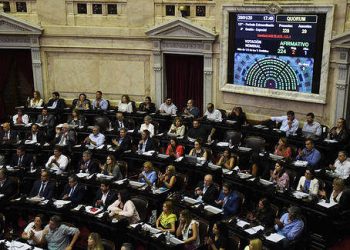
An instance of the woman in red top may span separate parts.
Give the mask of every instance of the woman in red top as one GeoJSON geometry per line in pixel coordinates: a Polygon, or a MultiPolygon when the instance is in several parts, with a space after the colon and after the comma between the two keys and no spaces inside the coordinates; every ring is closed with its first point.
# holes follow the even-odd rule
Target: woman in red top
{"type": "Polygon", "coordinates": [[[278,142],[278,143],[275,148],[274,154],[277,155],[282,156],[287,159],[290,159],[292,155],[292,153],[291,149],[287,144],[287,139],[285,137],[281,137],[278,142]]]}
{"type": "Polygon", "coordinates": [[[170,140],[170,142],[166,150],[166,154],[173,157],[177,158],[181,157],[184,153],[184,147],[181,145],[179,145],[177,139],[174,137],[173,136],[170,140]]]}

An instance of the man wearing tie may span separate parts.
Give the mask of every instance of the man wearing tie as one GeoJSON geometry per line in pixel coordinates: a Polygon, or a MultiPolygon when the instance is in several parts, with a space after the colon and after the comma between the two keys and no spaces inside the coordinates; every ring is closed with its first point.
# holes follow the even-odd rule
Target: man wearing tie
{"type": "Polygon", "coordinates": [[[3,168],[1,169],[0,170],[0,202],[2,201],[6,201],[13,197],[16,193],[17,187],[16,183],[7,176],[7,170],[3,168]]]}
{"type": "Polygon", "coordinates": [[[112,190],[110,190],[110,183],[107,181],[102,181],[100,185],[100,189],[97,192],[93,203],[95,207],[103,207],[103,210],[106,210],[110,204],[111,205],[116,199],[117,201],[117,196],[115,192],[112,190]]]}
{"type": "Polygon", "coordinates": [[[37,143],[44,144],[45,140],[45,137],[43,132],[39,130],[39,126],[37,124],[33,124],[31,128],[31,132],[26,136],[27,140],[37,143]]]}
{"type": "Polygon", "coordinates": [[[76,175],[72,175],[68,177],[68,185],[67,183],[61,196],[62,201],[63,200],[69,200],[73,203],[78,204],[82,202],[85,192],[85,187],[79,184],[78,182],[78,178],[76,175]]]}
{"type": "Polygon", "coordinates": [[[54,154],[48,159],[48,161],[45,166],[48,170],[49,168],[51,172],[55,172],[56,174],[60,174],[65,171],[66,168],[69,162],[68,158],[64,155],[63,156],[61,147],[57,146],[56,146],[54,150],[54,154]]]}
{"type": "Polygon", "coordinates": [[[121,128],[119,132],[119,136],[117,136],[117,138],[112,140],[112,142],[116,147],[116,154],[119,154],[124,152],[130,149],[131,149],[131,140],[129,136],[127,135],[127,131],[125,128],[121,128]]]}
{"type": "Polygon", "coordinates": [[[83,152],[82,160],[79,163],[79,169],[78,171],[82,173],[86,173],[93,174],[98,172],[99,170],[99,164],[96,160],[92,159],[92,154],[89,150],[83,152]]]}
{"type": "Polygon", "coordinates": [[[152,139],[150,137],[150,132],[147,130],[143,130],[141,134],[141,141],[140,139],[138,149],[140,153],[143,153],[152,150],[154,150],[154,145],[152,139]]]}
{"type": "Polygon", "coordinates": [[[5,143],[11,143],[16,141],[16,137],[17,135],[16,131],[12,131],[8,122],[7,122],[2,125],[2,131],[0,133],[0,140],[4,142],[5,143]]]}
{"type": "Polygon", "coordinates": [[[198,197],[197,200],[200,200],[208,204],[212,205],[216,205],[215,201],[217,198],[219,194],[219,192],[218,188],[214,185],[213,180],[213,176],[209,174],[208,174],[204,176],[204,181],[199,183],[195,189],[195,195],[198,197]]]}
{"type": "Polygon", "coordinates": [[[13,155],[10,165],[12,167],[25,168],[23,169],[29,170],[30,168],[30,166],[33,161],[32,155],[26,154],[25,148],[22,146],[18,146],[16,150],[16,154],[13,155]]]}
{"type": "Polygon", "coordinates": [[[51,109],[62,110],[64,109],[66,105],[64,99],[62,99],[60,98],[60,94],[57,92],[53,92],[52,94],[52,98],[48,101],[47,106],[47,107],[51,109]]]}
{"type": "Polygon", "coordinates": [[[44,200],[49,200],[52,198],[54,191],[55,186],[54,185],[49,179],[49,172],[46,170],[42,170],[41,173],[41,178],[40,180],[36,180],[34,183],[30,193],[30,197],[42,197],[46,199],[44,200]]]}
{"type": "Polygon", "coordinates": [[[119,131],[120,131],[121,128],[126,128],[127,130],[130,129],[134,129],[130,127],[131,124],[127,121],[124,119],[124,117],[123,113],[119,112],[117,112],[116,115],[116,119],[114,128],[119,131]]]}
{"type": "Polygon", "coordinates": [[[69,125],[66,123],[64,123],[61,127],[57,126],[56,129],[56,134],[54,142],[55,142],[56,146],[57,144],[64,147],[65,146],[69,147],[68,148],[68,149],[72,149],[70,148],[75,145],[76,139],[75,133],[74,131],[69,129],[69,125]]]}
{"type": "Polygon", "coordinates": [[[104,144],[105,140],[105,136],[101,133],[100,132],[100,127],[98,126],[94,126],[92,130],[92,132],[89,136],[85,138],[84,143],[88,145],[91,145],[95,147],[98,147],[104,144]]]}

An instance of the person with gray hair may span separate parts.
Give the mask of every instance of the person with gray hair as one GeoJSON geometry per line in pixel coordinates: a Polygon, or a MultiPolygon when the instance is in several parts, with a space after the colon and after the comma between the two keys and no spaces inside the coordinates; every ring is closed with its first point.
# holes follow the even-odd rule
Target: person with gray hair
{"type": "Polygon", "coordinates": [[[302,219],[300,218],[301,216],[301,211],[299,207],[295,206],[291,206],[288,210],[288,212],[283,214],[281,218],[279,219],[275,218],[275,225],[274,227],[277,233],[278,234],[283,235],[286,239],[286,245],[290,241],[297,239],[301,234],[304,228],[304,223],[302,219]]]}
{"type": "Polygon", "coordinates": [[[148,115],[144,117],[144,122],[141,126],[139,132],[140,133],[141,133],[145,130],[148,130],[150,133],[150,137],[154,137],[153,136],[155,132],[155,129],[153,124],[152,123],[151,124],[152,120],[151,116],[148,115]]]}
{"type": "Polygon", "coordinates": [[[84,143],[93,147],[98,147],[104,144],[105,140],[105,136],[101,133],[100,132],[100,127],[96,125],[96,126],[93,127],[92,132],[89,136],[85,138],[84,143]]]}

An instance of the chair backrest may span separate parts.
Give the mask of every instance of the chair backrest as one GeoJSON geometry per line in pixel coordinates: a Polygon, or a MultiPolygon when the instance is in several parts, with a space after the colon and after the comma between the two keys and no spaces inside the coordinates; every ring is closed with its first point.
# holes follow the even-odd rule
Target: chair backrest
{"type": "Polygon", "coordinates": [[[229,244],[230,248],[228,248],[232,250],[236,250],[240,249],[241,241],[240,243],[240,238],[238,236],[234,235],[233,235],[229,237],[229,244]]]}
{"type": "Polygon", "coordinates": [[[155,135],[159,133],[159,125],[160,127],[159,122],[155,121],[150,122],[153,124],[154,128],[154,133],[155,135]]]}
{"type": "Polygon", "coordinates": [[[130,101],[132,104],[132,108],[133,112],[136,112],[137,110],[135,101],[130,101]]]}
{"type": "Polygon", "coordinates": [[[278,217],[279,215],[279,207],[274,204],[270,204],[272,210],[275,217],[278,217]]]}
{"type": "Polygon", "coordinates": [[[16,185],[16,192],[9,198],[10,200],[14,199],[18,197],[20,193],[20,184],[21,186],[20,179],[17,177],[13,176],[9,177],[13,180],[16,185]]]}
{"type": "Polygon", "coordinates": [[[245,146],[251,148],[256,152],[259,152],[265,149],[266,140],[264,138],[257,136],[247,136],[245,140],[245,146]]]}
{"type": "Polygon", "coordinates": [[[174,191],[177,191],[186,190],[188,183],[188,176],[185,174],[180,173],[176,173],[176,182],[174,186],[174,191]]]}
{"type": "Polygon", "coordinates": [[[102,244],[104,248],[104,250],[113,250],[117,249],[115,247],[115,243],[113,241],[105,239],[101,239],[102,244]]]}
{"type": "Polygon", "coordinates": [[[123,176],[123,178],[127,178],[128,176],[128,165],[126,161],[118,161],[116,162],[119,167],[121,172],[123,176]]]}
{"type": "Polygon", "coordinates": [[[239,145],[241,143],[242,133],[238,131],[228,130],[227,132],[226,130],[225,137],[225,141],[229,142],[231,139],[232,144],[235,145],[239,145]]]}
{"type": "Polygon", "coordinates": [[[218,109],[221,113],[223,119],[227,118],[227,114],[226,110],[222,109],[218,109]]]}
{"type": "Polygon", "coordinates": [[[238,196],[240,200],[239,213],[242,212],[242,209],[245,203],[245,195],[242,193],[238,191],[235,191],[238,196]]]}
{"type": "Polygon", "coordinates": [[[136,197],[132,197],[131,200],[133,202],[140,217],[141,222],[142,221],[146,221],[146,219],[148,212],[148,200],[144,198],[139,196],[134,196],[136,197]]]}
{"type": "Polygon", "coordinates": [[[100,128],[100,132],[102,132],[106,130],[108,127],[109,129],[109,123],[110,121],[108,117],[104,116],[96,116],[94,119],[94,124],[99,126],[100,128]]]}
{"type": "Polygon", "coordinates": [[[204,245],[205,243],[205,238],[208,234],[209,226],[208,222],[205,221],[201,219],[197,219],[196,217],[197,222],[198,220],[199,225],[198,230],[200,241],[200,245],[204,245]]]}

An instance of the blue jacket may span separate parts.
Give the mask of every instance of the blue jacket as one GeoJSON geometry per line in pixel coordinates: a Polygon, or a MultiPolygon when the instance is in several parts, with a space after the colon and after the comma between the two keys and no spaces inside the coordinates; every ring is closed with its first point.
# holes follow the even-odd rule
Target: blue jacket
{"type": "Polygon", "coordinates": [[[224,201],[224,205],[223,206],[222,208],[224,213],[224,217],[226,217],[237,214],[240,206],[240,198],[237,194],[236,192],[232,191],[227,197],[226,202],[223,200],[225,200],[225,195],[221,192],[218,199],[224,201]]]}

